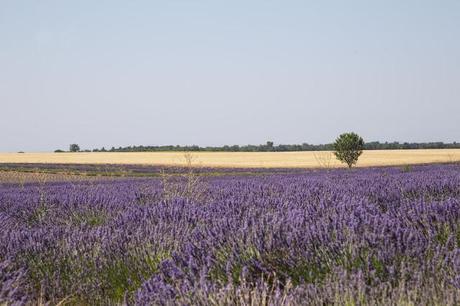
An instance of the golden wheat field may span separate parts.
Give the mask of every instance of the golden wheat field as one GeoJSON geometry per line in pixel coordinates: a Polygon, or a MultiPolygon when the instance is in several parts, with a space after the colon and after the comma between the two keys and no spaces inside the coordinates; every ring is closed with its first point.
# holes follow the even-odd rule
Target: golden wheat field
{"type": "MultiPolygon", "coordinates": [[[[334,157],[331,152],[324,151],[320,152],[193,152],[193,165],[211,167],[274,168],[309,168],[344,167],[334,157]]],[[[112,153],[108,152],[86,153],[80,153],[0,153],[0,163],[64,163],[87,164],[134,164],[157,165],[184,165],[184,152],[142,152],[112,153]]],[[[357,167],[398,165],[432,163],[460,162],[460,149],[435,149],[433,150],[382,150],[364,151],[358,162],[357,167]]]]}

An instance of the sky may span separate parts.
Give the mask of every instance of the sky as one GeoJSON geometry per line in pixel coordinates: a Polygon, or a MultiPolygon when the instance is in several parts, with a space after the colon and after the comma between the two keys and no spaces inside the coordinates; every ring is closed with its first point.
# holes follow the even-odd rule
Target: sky
{"type": "Polygon", "coordinates": [[[67,149],[70,143],[78,143],[83,148],[139,145],[194,144],[198,145],[259,144],[271,139],[275,144],[308,143],[330,143],[342,132],[355,131],[366,140],[422,142],[427,141],[460,142],[460,0],[350,0],[346,1],[242,0],[223,1],[219,0],[107,1],[86,0],[72,1],[43,1],[0,0],[0,151],[51,151],[58,148],[67,149]]]}

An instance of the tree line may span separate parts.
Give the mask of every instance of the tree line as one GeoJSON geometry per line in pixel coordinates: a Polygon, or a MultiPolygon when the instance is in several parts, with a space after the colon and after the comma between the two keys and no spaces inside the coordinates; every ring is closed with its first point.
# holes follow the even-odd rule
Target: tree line
{"type": "MultiPolygon", "coordinates": [[[[154,152],[177,151],[204,152],[278,152],[301,151],[330,151],[334,150],[334,144],[310,144],[306,143],[298,144],[283,144],[275,145],[272,141],[268,141],[264,144],[258,145],[241,145],[208,146],[204,147],[195,145],[186,146],[174,145],[152,146],[142,146],[144,145],[135,146],[104,148],[104,147],[91,150],[83,150],[89,152],[154,152]]],[[[375,141],[364,143],[364,150],[376,150],[419,149],[460,149],[460,143],[455,142],[451,143],[437,142],[410,143],[408,142],[382,142],[375,141]]],[[[73,144],[68,149],[72,152],[77,152],[81,151],[79,145],[73,144]]],[[[54,152],[63,152],[61,149],[54,152]]]]}

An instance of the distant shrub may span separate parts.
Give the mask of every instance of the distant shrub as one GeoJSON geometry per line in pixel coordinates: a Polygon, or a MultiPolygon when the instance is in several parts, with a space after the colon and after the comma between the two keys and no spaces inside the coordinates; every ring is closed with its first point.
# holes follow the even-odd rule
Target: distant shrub
{"type": "Polygon", "coordinates": [[[58,149],[53,152],[55,153],[64,153],[64,151],[60,149],[58,149]]]}
{"type": "Polygon", "coordinates": [[[325,169],[329,169],[333,167],[334,165],[333,154],[330,152],[322,152],[324,151],[318,152],[314,152],[313,150],[313,155],[319,167],[325,169]]]}
{"type": "Polygon", "coordinates": [[[411,172],[412,170],[412,166],[410,165],[404,165],[402,168],[402,172],[411,172]]]}

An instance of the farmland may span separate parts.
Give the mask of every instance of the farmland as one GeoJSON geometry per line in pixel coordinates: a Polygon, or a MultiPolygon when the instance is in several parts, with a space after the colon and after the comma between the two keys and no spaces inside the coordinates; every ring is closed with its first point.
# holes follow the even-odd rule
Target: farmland
{"type": "Polygon", "coordinates": [[[80,1],[0,1],[0,306],[460,306],[460,1],[80,1]]]}
{"type": "MultiPolygon", "coordinates": [[[[459,304],[460,297],[460,164],[451,163],[443,165],[424,165],[409,167],[388,167],[355,169],[289,170],[270,171],[257,169],[219,170],[220,175],[195,175],[169,169],[169,177],[127,178],[112,179],[107,177],[88,180],[62,179],[14,182],[14,171],[0,186],[0,302],[24,304],[38,303],[85,305],[127,304],[132,305],[298,305],[302,304],[329,305],[459,304]],[[252,171],[254,175],[236,175],[238,171],[246,174],[252,171]]],[[[200,174],[215,173],[213,169],[204,169],[200,174]]],[[[128,168],[135,173],[145,168],[128,168]]],[[[90,166],[81,170],[82,171],[92,171],[90,166]]]]}
{"type": "MultiPolygon", "coordinates": [[[[254,168],[307,168],[330,167],[343,167],[335,159],[330,152],[259,152],[255,153],[249,152],[194,152],[195,164],[200,166],[209,167],[254,168]]],[[[93,164],[129,164],[175,166],[183,164],[183,153],[179,152],[126,153],[89,153],[82,152],[78,153],[0,153],[0,163],[48,163],[93,164]]],[[[433,163],[455,162],[460,161],[460,149],[441,149],[421,150],[380,150],[364,151],[358,162],[358,167],[381,166],[433,163]]]]}

